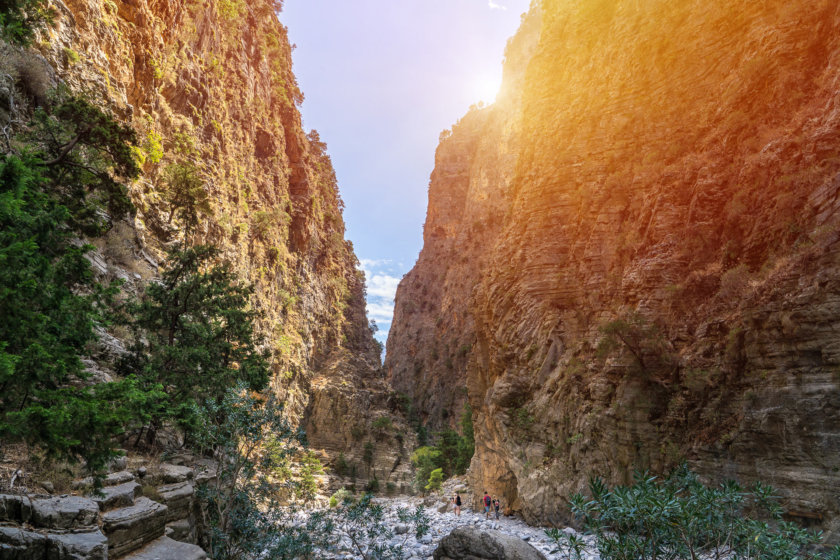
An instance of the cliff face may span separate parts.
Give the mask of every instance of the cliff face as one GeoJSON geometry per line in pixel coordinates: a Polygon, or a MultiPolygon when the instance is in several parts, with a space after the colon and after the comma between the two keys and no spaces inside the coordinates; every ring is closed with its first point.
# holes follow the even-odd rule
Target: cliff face
{"type": "MultiPolygon", "coordinates": [[[[155,275],[166,245],[187,236],[192,243],[213,243],[255,289],[254,304],[266,314],[258,329],[265,335],[275,356],[273,389],[284,398],[289,416],[303,420],[310,434],[323,433],[344,422],[322,413],[318,391],[330,383],[374,384],[378,406],[386,407],[387,392],[381,384],[380,359],[365,316],[363,280],[352,245],[344,239],[343,206],[329,157],[317,133],[304,134],[297,106],[303,99],[292,71],[291,46],[275,11],[283,2],[230,0],[203,2],[184,0],[135,0],[120,2],[93,0],[56,0],[56,25],[42,33],[35,47],[62,80],[104,104],[137,129],[144,176],[130,187],[138,213],[132,221],[117,223],[108,236],[98,242],[97,266],[102,274],[125,278],[128,290],[136,290],[155,275]],[[173,166],[193,166],[208,200],[196,230],[186,234],[177,214],[173,216],[166,175],[173,166]]],[[[371,405],[370,394],[350,393],[344,397],[371,405]]],[[[375,405],[356,419],[363,424],[378,410],[375,405]]],[[[319,448],[318,437],[311,437],[312,446],[319,448]]],[[[384,452],[389,469],[394,460],[384,452]]]]}
{"type": "Polygon", "coordinates": [[[534,521],[564,522],[568,494],[583,489],[589,476],[599,474],[613,482],[627,482],[633,468],[665,469],[684,458],[706,478],[760,479],[779,487],[792,517],[822,526],[838,538],[837,470],[840,466],[838,348],[833,334],[840,325],[837,197],[840,191],[840,6],[829,0],[763,3],[634,1],[572,3],[543,0],[538,45],[530,58],[506,63],[520,65],[519,105],[506,98],[478,115],[499,115],[516,133],[506,145],[489,116],[473,126],[458,126],[441,144],[431,187],[424,248],[417,265],[400,286],[386,365],[397,386],[415,384],[431,418],[450,405],[433,388],[466,386],[475,415],[476,451],[471,470],[472,483],[502,495],[505,503],[534,521]],[[451,372],[409,366],[432,361],[441,326],[460,325],[473,344],[451,372]],[[451,198],[481,183],[496,199],[476,215],[460,208],[451,198]],[[475,249],[465,243],[475,222],[494,223],[475,249]],[[492,177],[481,170],[495,167],[502,145],[511,172],[492,177]],[[423,292],[440,295],[441,307],[416,305],[423,292]],[[460,164],[449,185],[435,184],[453,165],[460,164]],[[450,305],[448,286],[461,285],[450,305]],[[411,339],[412,324],[426,325],[411,339]]]}

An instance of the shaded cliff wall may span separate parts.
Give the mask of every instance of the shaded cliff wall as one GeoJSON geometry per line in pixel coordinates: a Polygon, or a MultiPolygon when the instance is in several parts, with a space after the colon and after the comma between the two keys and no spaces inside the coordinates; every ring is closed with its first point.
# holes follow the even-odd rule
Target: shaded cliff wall
{"type": "MultiPolygon", "coordinates": [[[[503,501],[532,520],[561,523],[569,515],[564,496],[583,488],[590,474],[625,483],[634,468],[663,470],[685,458],[707,478],[761,479],[781,488],[791,517],[821,525],[838,538],[837,472],[840,467],[838,348],[833,334],[840,324],[837,196],[840,189],[840,5],[833,1],[769,2],[570,2],[543,0],[539,45],[526,66],[513,179],[496,190],[507,193],[503,211],[484,217],[501,222],[499,234],[470,266],[435,252],[427,232],[439,208],[449,206],[431,191],[425,252],[398,292],[395,331],[406,331],[408,283],[414,278],[479,278],[458,309],[473,321],[475,341],[451,384],[465,384],[476,416],[476,451],[471,470],[473,483],[503,495],[503,501]],[[429,262],[439,271],[428,276],[429,262]]],[[[388,363],[400,364],[411,348],[396,337],[389,339],[388,363]]],[[[468,167],[477,170],[496,153],[476,150],[468,167]]],[[[439,148],[438,163],[446,161],[448,138],[439,148]]],[[[463,220],[453,225],[454,236],[471,225],[463,220]]]]}
{"type": "Polygon", "coordinates": [[[429,203],[424,231],[424,246],[414,267],[399,284],[393,325],[389,332],[385,368],[394,390],[409,396],[424,422],[434,429],[456,427],[467,397],[465,370],[475,341],[475,322],[468,303],[473,289],[488,265],[491,249],[502,230],[502,219],[509,202],[520,140],[523,83],[527,64],[539,39],[540,11],[536,6],[523,20],[521,28],[507,45],[503,87],[495,104],[473,108],[449,130],[443,132],[429,186],[429,203]]]}
{"type": "MultiPolygon", "coordinates": [[[[297,105],[304,99],[292,71],[291,46],[275,11],[283,2],[230,0],[203,2],[188,0],[56,0],[57,24],[43,33],[34,47],[56,71],[57,77],[101,102],[138,130],[144,175],[130,187],[138,213],[131,221],[117,223],[106,238],[95,241],[99,249],[96,261],[102,275],[123,277],[132,292],[154,277],[167,245],[187,237],[190,243],[213,243],[255,289],[254,303],[266,316],[259,326],[274,355],[273,389],[284,399],[289,415],[302,420],[311,433],[337,422],[320,411],[316,394],[325,377],[356,386],[358,379],[369,379],[384,407],[387,394],[379,373],[380,358],[365,316],[364,280],[350,242],[344,240],[343,206],[326,146],[315,132],[304,133],[297,105]],[[196,231],[186,233],[177,216],[173,218],[167,191],[167,168],[172,165],[195,165],[209,202],[196,231]]],[[[363,424],[376,408],[357,418],[363,424]]],[[[317,437],[310,442],[319,449],[317,437]]]]}

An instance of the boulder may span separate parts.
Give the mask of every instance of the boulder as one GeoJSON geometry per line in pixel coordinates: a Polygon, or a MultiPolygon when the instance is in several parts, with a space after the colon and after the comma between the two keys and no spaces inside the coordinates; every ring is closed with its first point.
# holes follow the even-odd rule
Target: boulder
{"type": "Polygon", "coordinates": [[[101,531],[97,530],[92,532],[55,534],[51,533],[47,535],[48,545],[48,560],[108,560],[108,541],[101,531]]]}
{"type": "Polygon", "coordinates": [[[26,531],[16,527],[4,527],[0,526],[0,560],[42,560],[46,557],[47,543],[46,537],[37,533],[26,531]]]}
{"type": "Polygon", "coordinates": [[[532,546],[521,539],[493,530],[482,530],[472,527],[458,527],[447,536],[443,538],[433,555],[435,560],[546,560],[545,556],[532,546]]]}
{"type": "Polygon", "coordinates": [[[92,499],[76,496],[60,496],[62,497],[33,499],[29,502],[22,502],[22,513],[25,518],[29,509],[29,520],[33,525],[40,528],[55,529],[74,529],[95,526],[98,519],[99,507],[92,499]]]}
{"type": "MultiPolygon", "coordinates": [[[[134,476],[130,471],[120,471],[118,472],[111,473],[104,477],[102,483],[104,487],[116,486],[136,480],[134,476]]],[[[73,482],[73,488],[78,490],[79,489],[94,487],[94,479],[91,477],[87,477],[73,482]]]]}
{"type": "Polygon", "coordinates": [[[167,537],[162,537],[149,544],[143,548],[132,553],[120,559],[122,560],[206,560],[206,553],[198,546],[173,540],[167,537]]]}
{"type": "Polygon", "coordinates": [[[145,497],[139,497],[133,506],[118,509],[105,513],[102,517],[104,533],[108,536],[110,557],[119,557],[163,536],[164,535],[167,510],[166,506],[152,501],[145,497]]]}
{"type": "Polygon", "coordinates": [[[166,525],[166,536],[171,538],[177,541],[194,543],[195,540],[190,522],[188,519],[181,519],[166,525]]]}

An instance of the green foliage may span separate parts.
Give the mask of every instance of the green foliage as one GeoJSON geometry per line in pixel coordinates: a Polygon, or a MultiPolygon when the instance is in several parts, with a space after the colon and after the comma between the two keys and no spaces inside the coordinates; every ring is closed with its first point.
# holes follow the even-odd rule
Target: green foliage
{"type": "Polygon", "coordinates": [[[364,446],[363,457],[364,462],[370,467],[373,461],[374,455],[375,446],[373,442],[367,441],[364,446]]]}
{"type": "Polygon", "coordinates": [[[317,494],[318,486],[316,477],[320,475],[324,474],[323,466],[315,453],[311,451],[305,451],[299,466],[298,479],[295,485],[294,496],[305,504],[312,501],[317,494]]]}
{"type": "Polygon", "coordinates": [[[278,402],[260,400],[251,395],[244,383],[226,392],[221,401],[210,399],[196,409],[195,443],[204,453],[217,459],[218,477],[200,486],[197,493],[200,503],[200,511],[207,530],[206,540],[200,543],[215,560],[228,560],[253,557],[281,560],[312,556],[316,548],[325,545],[327,537],[332,531],[332,522],[322,515],[310,515],[302,525],[296,521],[294,508],[282,508],[266,473],[275,472],[281,463],[300,453],[303,434],[291,428],[282,416],[282,407],[278,402]],[[259,453],[265,438],[269,433],[277,444],[270,453],[259,453]]]}
{"type": "Polygon", "coordinates": [[[378,479],[374,477],[374,478],[370,479],[365,486],[365,492],[369,493],[374,494],[379,491],[380,485],[378,479]]]}
{"type": "Polygon", "coordinates": [[[55,17],[55,13],[47,0],[3,0],[0,4],[0,35],[2,39],[11,43],[27,47],[31,43],[35,30],[51,25],[55,17]]]}
{"type": "Polygon", "coordinates": [[[197,225],[201,215],[209,215],[212,211],[208,195],[204,188],[204,182],[196,165],[190,161],[179,163],[172,163],[166,167],[163,174],[165,187],[162,194],[169,207],[169,214],[168,221],[170,225],[176,214],[184,225],[187,232],[192,231],[197,225]]]}
{"type": "Polygon", "coordinates": [[[340,452],[335,462],[334,469],[335,473],[339,476],[343,476],[349,472],[349,466],[343,453],[344,452],[340,452]]]}
{"type": "Polygon", "coordinates": [[[638,371],[647,374],[659,367],[670,365],[672,358],[666,346],[666,341],[657,327],[638,313],[633,313],[600,326],[602,336],[596,349],[599,358],[604,359],[614,351],[621,350],[629,352],[632,357],[634,366],[638,371]]]}
{"type": "Polygon", "coordinates": [[[400,522],[408,525],[412,529],[404,535],[402,543],[391,545],[394,534],[385,522],[383,507],[372,502],[372,496],[368,493],[357,503],[346,503],[337,511],[341,522],[334,525],[339,536],[345,536],[350,540],[356,557],[366,560],[395,560],[405,558],[406,554],[404,546],[409,536],[414,535],[418,540],[430,530],[429,519],[421,505],[412,512],[402,507],[397,512],[400,522]]]}
{"type": "Polygon", "coordinates": [[[545,530],[546,535],[553,541],[557,547],[552,553],[562,553],[567,560],[582,560],[582,554],[586,547],[586,543],[583,538],[574,533],[568,533],[554,528],[545,530]]]}
{"type": "Polygon", "coordinates": [[[212,247],[199,246],[182,250],[173,250],[159,281],[148,286],[142,300],[126,306],[137,340],[129,357],[119,365],[124,372],[137,372],[148,384],[162,384],[166,389],[165,408],[169,416],[188,423],[194,404],[209,399],[220,401],[227,388],[244,381],[251,390],[261,390],[267,384],[270,373],[267,353],[258,349],[262,346],[262,340],[254,335],[254,326],[259,314],[249,307],[252,288],[239,282],[229,263],[217,263],[218,250],[212,247]]]}
{"type": "Polygon", "coordinates": [[[20,139],[27,149],[21,156],[7,155],[0,158],[0,313],[5,318],[0,327],[0,441],[23,441],[41,448],[50,460],[84,460],[89,471],[97,473],[114,454],[113,437],[143,420],[161,394],[158,385],[143,385],[131,376],[119,382],[85,386],[89,375],[81,361],[96,338],[96,328],[106,325],[113,296],[118,292],[118,285],[104,286],[95,281],[86,255],[93,247],[76,242],[78,232],[95,233],[103,229],[96,199],[127,207],[110,199],[124,195],[124,187],[117,184],[112,174],[133,175],[136,171],[130,156],[131,134],[98,109],[64,89],[52,95],[52,110],[39,109],[29,137],[20,139]]]}
{"type": "Polygon", "coordinates": [[[161,135],[154,131],[150,131],[147,135],[146,140],[143,145],[143,149],[149,162],[155,164],[160,162],[163,157],[163,147],[161,135]]]}
{"type": "Polygon", "coordinates": [[[99,235],[109,228],[107,217],[103,218],[102,211],[107,211],[111,218],[121,218],[134,210],[128,195],[128,191],[123,182],[137,177],[140,171],[132,149],[136,141],[135,131],[129,126],[121,124],[89,100],[72,94],[68,88],[60,87],[50,94],[48,108],[36,109],[30,132],[22,139],[35,148],[34,155],[42,160],[40,164],[51,191],[71,213],[67,219],[70,226],[87,235],[99,235]]]}
{"type": "Polygon", "coordinates": [[[414,451],[411,456],[411,461],[416,470],[415,479],[418,487],[424,487],[428,480],[433,470],[437,469],[442,455],[441,451],[434,447],[424,446],[414,451]]]}
{"type": "MultiPolygon", "coordinates": [[[[578,494],[570,498],[573,513],[583,519],[588,530],[595,534],[600,555],[604,560],[697,558],[711,554],[714,558],[731,557],[741,560],[783,560],[824,558],[808,551],[820,540],[820,534],[807,531],[782,519],[782,510],[771,487],[758,483],[748,491],[729,480],[717,487],[706,487],[683,464],[663,480],[637,472],[633,486],[610,489],[599,479],[593,479],[590,484],[591,499],[578,494]]],[[[565,549],[570,556],[576,550],[572,543],[554,532],[548,532],[549,536],[565,549]]]]}
{"type": "Polygon", "coordinates": [[[443,470],[439,468],[432,470],[428,478],[428,482],[425,486],[426,491],[436,491],[440,489],[444,478],[443,470]]]}
{"type": "Polygon", "coordinates": [[[393,429],[394,425],[393,422],[389,416],[381,416],[374,420],[371,426],[377,437],[377,439],[380,439],[393,429]]]}
{"type": "Polygon", "coordinates": [[[342,505],[349,505],[353,503],[354,499],[353,495],[350,491],[345,488],[340,488],[329,498],[330,508],[334,508],[341,504],[342,505]]]}

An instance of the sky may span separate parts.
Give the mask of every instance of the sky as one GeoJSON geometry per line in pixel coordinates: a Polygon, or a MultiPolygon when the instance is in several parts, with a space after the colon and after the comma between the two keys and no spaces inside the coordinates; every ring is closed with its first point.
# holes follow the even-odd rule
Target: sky
{"type": "Polygon", "coordinates": [[[425,221],[428,185],[440,132],[452,126],[475,102],[493,102],[501,80],[503,53],[507,39],[514,34],[530,2],[526,0],[286,0],[280,19],[288,28],[293,50],[294,71],[306,99],[301,107],[305,129],[316,129],[328,146],[345,204],[346,238],[352,241],[367,277],[369,318],[375,320],[380,329],[377,338],[384,343],[392,319],[394,294],[401,278],[414,265],[422,245],[422,226],[425,221]]]}

